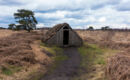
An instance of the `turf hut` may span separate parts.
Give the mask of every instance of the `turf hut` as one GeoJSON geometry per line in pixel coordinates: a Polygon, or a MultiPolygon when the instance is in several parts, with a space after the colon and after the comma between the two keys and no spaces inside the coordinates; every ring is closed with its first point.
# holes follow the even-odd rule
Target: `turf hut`
{"type": "Polygon", "coordinates": [[[61,24],[58,24],[54,26],[54,27],[49,30],[43,38],[42,41],[50,45],[65,46],[81,46],[82,44],[82,40],[76,32],[71,28],[69,24],[65,23],[61,24]]]}

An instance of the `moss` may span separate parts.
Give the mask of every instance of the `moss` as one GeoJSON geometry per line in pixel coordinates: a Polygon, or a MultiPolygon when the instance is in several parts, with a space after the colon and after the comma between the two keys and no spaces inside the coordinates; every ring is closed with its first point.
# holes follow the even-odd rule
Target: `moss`
{"type": "Polygon", "coordinates": [[[6,66],[2,66],[2,74],[9,75],[11,75],[15,73],[20,71],[20,70],[23,68],[18,66],[12,65],[7,65],[9,66],[4,67],[6,66]]]}

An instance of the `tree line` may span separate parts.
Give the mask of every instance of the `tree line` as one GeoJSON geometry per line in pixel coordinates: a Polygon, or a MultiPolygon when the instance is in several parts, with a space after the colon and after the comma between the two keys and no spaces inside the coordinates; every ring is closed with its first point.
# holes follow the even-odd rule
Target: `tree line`
{"type": "MultiPolygon", "coordinates": [[[[101,27],[100,31],[101,30],[108,30],[113,29],[108,26],[104,26],[106,27],[101,27]]],[[[92,26],[90,26],[86,29],[89,30],[94,30],[94,27],[92,26]]]]}

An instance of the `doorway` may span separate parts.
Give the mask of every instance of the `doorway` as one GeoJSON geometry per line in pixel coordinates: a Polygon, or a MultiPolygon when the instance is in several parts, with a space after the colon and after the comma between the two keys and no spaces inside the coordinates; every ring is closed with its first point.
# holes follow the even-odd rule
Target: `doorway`
{"type": "Polygon", "coordinates": [[[63,33],[63,45],[68,45],[69,43],[69,30],[64,30],[63,33]]]}

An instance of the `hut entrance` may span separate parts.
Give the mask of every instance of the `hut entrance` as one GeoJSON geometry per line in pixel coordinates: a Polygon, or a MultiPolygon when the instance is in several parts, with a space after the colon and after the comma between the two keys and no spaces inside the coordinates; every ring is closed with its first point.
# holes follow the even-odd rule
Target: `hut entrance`
{"type": "Polygon", "coordinates": [[[64,28],[63,35],[63,45],[68,45],[69,43],[69,31],[68,27],[64,27],[63,30],[64,28]]]}

